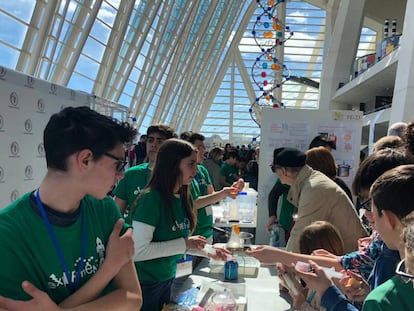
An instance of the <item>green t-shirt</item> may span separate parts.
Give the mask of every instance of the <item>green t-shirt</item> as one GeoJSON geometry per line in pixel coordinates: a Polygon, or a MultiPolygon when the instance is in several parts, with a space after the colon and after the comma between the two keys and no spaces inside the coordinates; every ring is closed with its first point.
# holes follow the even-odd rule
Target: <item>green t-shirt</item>
{"type": "Polygon", "coordinates": [[[363,306],[363,311],[387,311],[385,310],[406,311],[413,310],[413,299],[414,291],[412,282],[404,283],[398,275],[396,275],[381,285],[377,287],[372,291],[369,294],[365,300],[363,306]]]}
{"type": "Polygon", "coordinates": [[[124,178],[120,180],[113,192],[115,196],[127,202],[126,214],[129,215],[126,217],[128,223],[131,223],[129,216],[130,214],[130,208],[134,202],[137,197],[141,192],[147,185],[150,179],[151,175],[151,171],[148,163],[144,163],[133,167],[126,170],[124,174],[124,178]]]}
{"type": "MultiPolygon", "coordinates": [[[[213,229],[210,227],[213,223],[213,217],[212,208],[209,204],[209,206],[204,207],[197,210],[197,224],[193,235],[201,235],[207,238],[211,237],[213,234],[213,229]]],[[[192,200],[196,200],[200,196],[208,195],[208,191],[207,187],[211,184],[211,181],[207,169],[202,165],[198,165],[198,172],[192,182],[190,188],[192,200]]]]}
{"type": "MultiPolygon", "coordinates": [[[[0,211],[0,248],[1,252],[0,259],[0,295],[19,300],[27,300],[32,299],[22,289],[21,284],[25,279],[42,291],[46,292],[53,301],[58,304],[72,294],[67,285],[67,280],[56,250],[42,217],[35,212],[30,201],[30,193],[23,196],[4,209],[0,211]]],[[[109,198],[98,200],[87,195],[81,202],[81,212],[74,224],[63,227],[51,225],[73,281],[76,274],[82,251],[82,223],[81,218],[85,216],[86,234],[86,250],[84,260],[84,266],[80,274],[78,288],[85,284],[97,271],[105,259],[105,248],[116,221],[122,216],[113,200],[109,198]]],[[[108,286],[105,292],[110,290],[108,286]]]]}
{"type": "Polygon", "coordinates": [[[288,194],[290,187],[291,186],[287,185],[283,184],[283,185],[286,189],[286,190],[282,195],[282,202],[280,214],[278,220],[280,224],[285,231],[289,231],[292,227],[293,221],[293,215],[295,211],[295,206],[288,201],[288,194]]]}
{"type": "Polygon", "coordinates": [[[221,171],[220,169],[221,175],[221,176],[225,176],[226,180],[227,183],[232,184],[237,180],[235,176],[239,175],[238,174],[238,168],[234,165],[226,164],[228,163],[224,162],[223,163],[221,166],[221,171]]]}
{"type": "MultiPolygon", "coordinates": [[[[142,222],[151,226],[155,227],[151,243],[161,242],[188,237],[190,230],[190,223],[185,211],[184,206],[180,198],[174,197],[172,211],[163,201],[159,192],[155,190],[151,190],[143,194],[139,201],[136,211],[133,216],[134,221],[142,222]]],[[[135,263],[140,281],[157,282],[165,281],[175,277],[176,269],[176,261],[182,258],[182,254],[178,254],[171,256],[158,258],[142,261],[136,261],[135,263]]]]}

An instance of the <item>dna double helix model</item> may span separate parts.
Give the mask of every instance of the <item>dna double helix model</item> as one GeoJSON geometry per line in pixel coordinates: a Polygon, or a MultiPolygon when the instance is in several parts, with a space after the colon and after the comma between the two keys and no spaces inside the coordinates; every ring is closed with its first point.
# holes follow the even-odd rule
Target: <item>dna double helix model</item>
{"type": "Polygon", "coordinates": [[[285,106],[280,99],[274,96],[274,90],[281,87],[284,83],[290,79],[290,73],[287,67],[276,57],[278,49],[283,49],[282,45],[295,34],[290,30],[289,26],[284,25],[277,16],[277,11],[279,5],[285,0],[266,0],[268,1],[255,0],[262,9],[264,11],[257,16],[256,20],[253,27],[252,34],[255,42],[259,48],[261,54],[256,57],[251,69],[251,77],[258,90],[258,94],[256,97],[249,110],[251,116],[255,123],[260,127],[261,109],[264,106],[270,106],[276,108],[285,106]]]}

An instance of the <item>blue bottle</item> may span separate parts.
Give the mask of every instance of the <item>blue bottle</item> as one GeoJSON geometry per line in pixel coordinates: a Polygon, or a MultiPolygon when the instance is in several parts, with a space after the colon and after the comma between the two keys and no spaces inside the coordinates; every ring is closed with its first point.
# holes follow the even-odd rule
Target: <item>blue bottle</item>
{"type": "Polygon", "coordinates": [[[232,261],[226,261],[224,267],[224,273],[225,271],[224,279],[230,281],[239,279],[238,278],[238,262],[234,260],[230,260],[232,261]]]}

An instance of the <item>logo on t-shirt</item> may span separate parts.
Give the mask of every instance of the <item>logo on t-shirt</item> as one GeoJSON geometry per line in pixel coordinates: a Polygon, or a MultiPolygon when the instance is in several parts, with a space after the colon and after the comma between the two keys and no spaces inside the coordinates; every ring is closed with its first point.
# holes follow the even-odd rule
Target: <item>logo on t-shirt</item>
{"type": "MultiPolygon", "coordinates": [[[[82,269],[80,273],[80,278],[89,277],[97,272],[97,271],[102,264],[105,258],[105,246],[100,238],[96,237],[96,256],[91,256],[83,259],[79,256],[72,265],[67,265],[73,268],[69,275],[71,279],[71,284],[73,284],[75,280],[78,268],[81,263],[81,259],[83,261],[83,265],[82,269]]],[[[67,277],[63,270],[55,273],[51,273],[49,277],[48,286],[51,289],[57,289],[62,286],[68,286],[69,284],[67,277]]]]}
{"type": "Polygon", "coordinates": [[[180,223],[179,224],[176,220],[172,227],[172,231],[181,231],[186,233],[183,235],[187,236],[187,232],[189,232],[191,227],[190,224],[190,222],[188,218],[186,218],[180,223]]]}
{"type": "Polygon", "coordinates": [[[135,196],[138,196],[141,192],[142,191],[140,187],[138,185],[137,188],[133,191],[135,192],[133,192],[135,196]]]}

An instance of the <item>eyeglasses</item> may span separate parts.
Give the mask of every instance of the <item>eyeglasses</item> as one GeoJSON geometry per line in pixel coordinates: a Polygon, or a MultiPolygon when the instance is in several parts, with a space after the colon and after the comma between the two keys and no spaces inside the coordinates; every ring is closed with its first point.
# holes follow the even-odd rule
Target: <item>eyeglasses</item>
{"type": "Polygon", "coordinates": [[[363,209],[367,211],[371,211],[371,198],[368,199],[364,201],[365,202],[360,203],[360,209],[363,209]]]}
{"type": "Polygon", "coordinates": [[[119,158],[109,153],[105,152],[104,155],[108,157],[117,161],[116,168],[117,171],[119,172],[123,171],[127,163],[128,162],[121,158],[119,158]]]}
{"type": "Polygon", "coordinates": [[[403,282],[407,284],[408,283],[414,279],[414,275],[406,273],[405,270],[405,259],[404,259],[400,261],[397,266],[395,272],[400,277],[403,282]]]}

